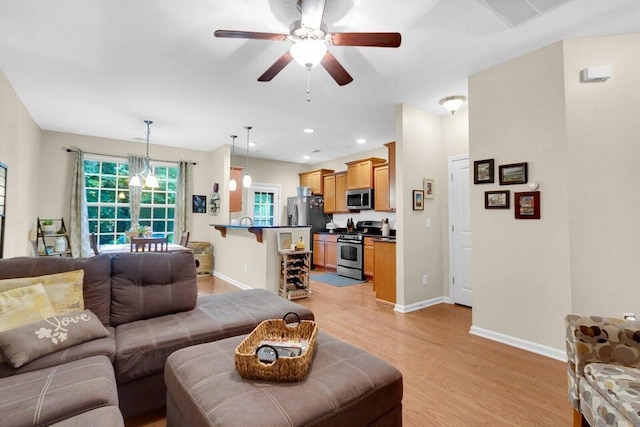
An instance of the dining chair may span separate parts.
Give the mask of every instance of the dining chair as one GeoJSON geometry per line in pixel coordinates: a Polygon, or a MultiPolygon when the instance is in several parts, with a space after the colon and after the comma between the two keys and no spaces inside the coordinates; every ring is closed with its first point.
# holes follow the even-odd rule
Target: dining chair
{"type": "Polygon", "coordinates": [[[93,251],[94,255],[99,255],[100,253],[97,243],[97,237],[95,233],[91,233],[90,236],[90,244],[93,251]]]}
{"type": "Polygon", "coordinates": [[[189,231],[185,231],[184,233],[183,231],[180,241],[180,245],[186,247],[189,241],[190,233],[189,231]]]}
{"type": "Polygon", "coordinates": [[[168,240],[165,236],[164,238],[131,238],[131,252],[168,252],[168,240]]]}

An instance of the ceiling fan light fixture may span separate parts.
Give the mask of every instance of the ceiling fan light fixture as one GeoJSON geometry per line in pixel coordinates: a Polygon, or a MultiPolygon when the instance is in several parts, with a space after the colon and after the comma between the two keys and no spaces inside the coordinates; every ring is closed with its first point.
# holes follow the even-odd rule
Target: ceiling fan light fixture
{"type": "Polygon", "coordinates": [[[443,98],[439,102],[443,107],[453,115],[466,101],[467,97],[458,95],[456,96],[451,96],[443,98]]]}
{"type": "Polygon", "coordinates": [[[319,64],[324,56],[327,52],[327,46],[324,40],[305,38],[307,39],[302,39],[294,43],[290,50],[291,55],[297,63],[306,68],[312,68],[319,64]]]}

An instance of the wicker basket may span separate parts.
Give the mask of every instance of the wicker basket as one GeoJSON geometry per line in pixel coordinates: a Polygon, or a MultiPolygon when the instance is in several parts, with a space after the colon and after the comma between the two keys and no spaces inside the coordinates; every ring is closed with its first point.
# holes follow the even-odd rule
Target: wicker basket
{"type": "Polygon", "coordinates": [[[300,320],[298,315],[294,313],[288,313],[281,319],[272,319],[261,322],[241,343],[235,350],[235,367],[242,377],[249,379],[289,382],[301,381],[306,374],[313,357],[317,340],[317,326],[314,321],[300,320]],[[262,340],[275,341],[286,339],[293,341],[309,340],[309,347],[300,356],[292,357],[281,357],[270,363],[264,363],[259,360],[255,351],[262,340]],[[294,327],[288,326],[284,320],[290,314],[295,314],[298,318],[298,325],[294,327]]]}

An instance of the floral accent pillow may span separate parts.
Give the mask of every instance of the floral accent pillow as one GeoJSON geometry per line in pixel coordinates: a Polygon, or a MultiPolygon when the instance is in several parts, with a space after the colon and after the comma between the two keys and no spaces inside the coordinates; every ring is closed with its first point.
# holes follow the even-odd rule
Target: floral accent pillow
{"type": "Polygon", "coordinates": [[[88,309],[78,312],[50,317],[40,321],[6,331],[0,333],[0,353],[12,367],[17,368],[43,356],[86,342],[92,340],[109,336],[109,332],[102,324],[96,315],[88,309]]]}
{"type": "Polygon", "coordinates": [[[7,279],[0,280],[0,292],[36,284],[42,283],[56,314],[64,314],[84,310],[83,289],[84,270],[75,270],[67,272],[33,277],[27,277],[7,279]]]}

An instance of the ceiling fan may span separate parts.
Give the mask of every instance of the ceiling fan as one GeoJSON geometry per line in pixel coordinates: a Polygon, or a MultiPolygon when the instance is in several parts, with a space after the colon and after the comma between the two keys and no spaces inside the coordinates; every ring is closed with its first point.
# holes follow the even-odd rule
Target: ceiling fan
{"type": "Polygon", "coordinates": [[[323,18],[326,0],[297,0],[297,6],[302,18],[291,24],[289,34],[283,34],[227,30],[215,30],[214,36],[224,38],[238,38],[279,41],[288,41],[293,43],[289,50],[285,53],[259,77],[258,81],[265,82],[270,81],[294,59],[309,70],[320,63],[340,86],[345,85],[353,81],[352,77],[328,50],[326,46],[353,46],[398,48],[401,43],[401,34],[386,32],[367,33],[345,32],[336,33],[328,32],[327,26],[323,22],[323,18]]]}

